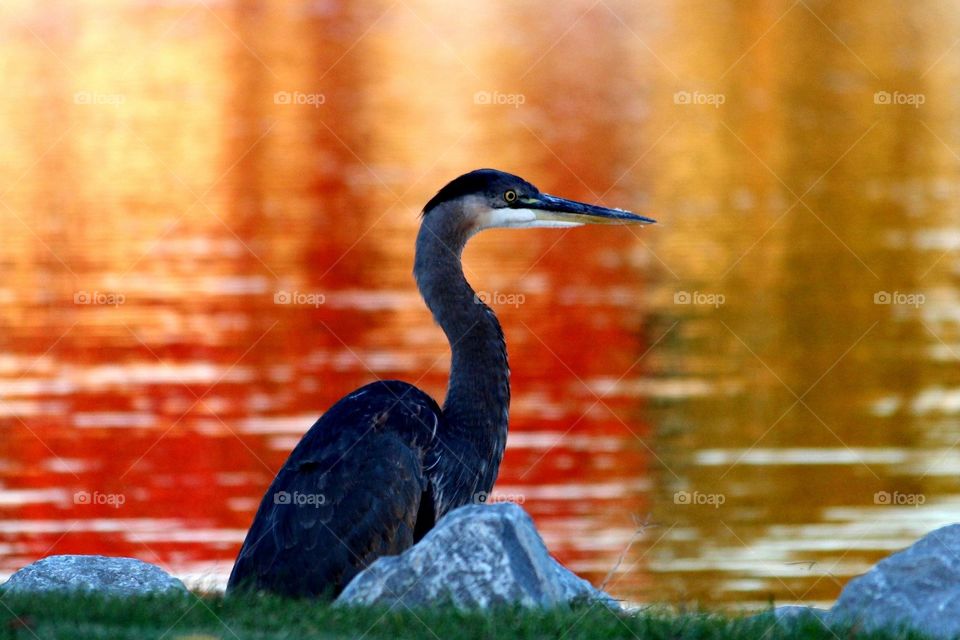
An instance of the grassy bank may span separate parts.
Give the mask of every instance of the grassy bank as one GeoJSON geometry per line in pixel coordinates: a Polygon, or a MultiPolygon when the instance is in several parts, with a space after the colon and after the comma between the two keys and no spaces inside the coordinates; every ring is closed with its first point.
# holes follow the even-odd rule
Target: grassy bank
{"type": "MultiPolygon", "coordinates": [[[[185,596],[114,599],[79,594],[30,596],[8,594],[0,598],[0,639],[34,640],[52,638],[144,640],[152,638],[168,640],[254,639],[263,640],[320,638],[324,639],[355,638],[397,640],[403,638],[425,638],[430,640],[511,638],[540,639],[554,638],[575,639],[651,638],[665,640],[747,638],[822,638],[831,640],[853,637],[852,633],[833,634],[815,622],[797,626],[789,631],[773,626],[771,620],[751,620],[706,614],[681,615],[650,611],[636,614],[617,614],[600,606],[551,611],[500,610],[489,613],[463,613],[451,608],[410,611],[402,607],[391,610],[367,608],[335,608],[328,605],[259,597],[232,598],[185,596]]],[[[861,637],[888,638],[909,636],[881,634],[861,637]]]]}

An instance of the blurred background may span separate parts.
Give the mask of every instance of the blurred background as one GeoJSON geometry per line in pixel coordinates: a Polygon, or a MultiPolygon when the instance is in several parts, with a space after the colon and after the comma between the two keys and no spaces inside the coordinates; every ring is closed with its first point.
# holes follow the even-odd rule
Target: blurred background
{"type": "Polygon", "coordinates": [[[789,602],[830,603],[848,578],[938,526],[960,519],[960,330],[958,193],[960,189],[960,7],[954,2],[590,0],[559,4],[509,0],[476,3],[427,1],[5,1],[0,9],[0,261],[0,575],[51,553],[131,555],[163,566],[194,585],[222,587],[261,495],[299,437],[336,398],[376,378],[403,378],[443,398],[449,350],[416,293],[410,273],[421,205],[450,178],[483,165],[511,171],[558,195],[637,210],[661,221],[654,227],[489,232],[474,240],[465,255],[467,276],[501,317],[510,349],[514,395],[508,448],[493,500],[516,500],[533,515],[551,551],[576,572],[627,600],[742,608],[789,602]]]}

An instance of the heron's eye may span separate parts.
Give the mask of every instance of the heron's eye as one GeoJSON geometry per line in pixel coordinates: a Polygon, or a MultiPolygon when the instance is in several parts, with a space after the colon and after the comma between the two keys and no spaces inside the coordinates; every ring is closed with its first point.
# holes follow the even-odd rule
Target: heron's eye
{"type": "Polygon", "coordinates": [[[513,190],[509,190],[504,193],[504,200],[508,203],[513,203],[517,198],[517,193],[513,190]]]}

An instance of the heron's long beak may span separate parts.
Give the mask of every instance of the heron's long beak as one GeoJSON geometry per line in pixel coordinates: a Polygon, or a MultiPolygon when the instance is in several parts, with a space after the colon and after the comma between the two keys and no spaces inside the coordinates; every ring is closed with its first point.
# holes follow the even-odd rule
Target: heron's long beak
{"type": "Polygon", "coordinates": [[[566,199],[546,194],[539,194],[532,197],[521,198],[520,201],[524,207],[534,212],[537,220],[547,222],[558,222],[570,224],[649,224],[656,223],[653,219],[620,209],[608,208],[566,199]]]}

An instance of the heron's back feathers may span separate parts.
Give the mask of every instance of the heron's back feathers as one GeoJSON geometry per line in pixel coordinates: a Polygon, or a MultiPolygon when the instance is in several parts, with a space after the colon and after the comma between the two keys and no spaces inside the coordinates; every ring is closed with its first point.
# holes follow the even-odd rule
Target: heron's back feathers
{"type": "Polygon", "coordinates": [[[443,414],[435,401],[414,386],[396,380],[369,384],[340,400],[316,422],[298,444],[264,496],[229,579],[228,590],[243,589],[265,590],[289,596],[336,596],[356,574],[380,556],[397,554],[410,547],[418,536],[431,528],[434,522],[417,522],[433,517],[432,495],[424,466],[443,414]]]}

